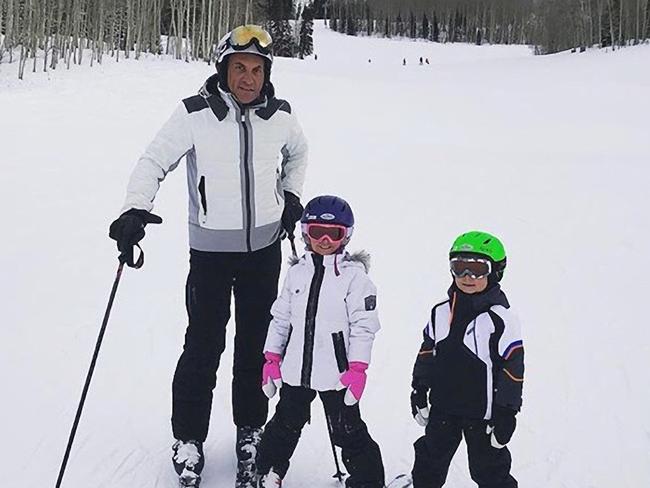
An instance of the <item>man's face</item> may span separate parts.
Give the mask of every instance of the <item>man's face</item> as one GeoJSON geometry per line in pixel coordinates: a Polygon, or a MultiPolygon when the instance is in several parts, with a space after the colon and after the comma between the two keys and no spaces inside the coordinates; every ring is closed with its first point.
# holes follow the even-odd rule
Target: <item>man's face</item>
{"type": "Polygon", "coordinates": [[[235,53],[229,56],[228,65],[227,78],[229,87],[231,92],[240,103],[245,104],[251,103],[259,97],[265,80],[264,67],[264,58],[258,55],[249,53],[235,53]]]}

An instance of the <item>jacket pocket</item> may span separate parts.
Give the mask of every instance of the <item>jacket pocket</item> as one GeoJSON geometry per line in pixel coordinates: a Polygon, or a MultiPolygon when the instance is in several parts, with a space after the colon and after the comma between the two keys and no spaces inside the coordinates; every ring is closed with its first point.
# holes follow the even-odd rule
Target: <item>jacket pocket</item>
{"type": "Polygon", "coordinates": [[[198,190],[200,199],[201,211],[202,223],[205,223],[207,220],[207,198],[205,186],[205,176],[201,176],[198,186],[198,190]]]}
{"type": "Polygon", "coordinates": [[[349,369],[349,366],[346,352],[343,331],[332,333],[332,338],[336,360],[338,369],[340,373],[343,373],[349,369]]]}

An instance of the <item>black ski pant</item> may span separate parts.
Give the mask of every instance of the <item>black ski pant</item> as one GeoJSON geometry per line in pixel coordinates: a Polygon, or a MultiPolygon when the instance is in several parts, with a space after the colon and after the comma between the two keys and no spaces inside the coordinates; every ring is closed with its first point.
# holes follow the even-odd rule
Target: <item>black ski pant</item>
{"type": "MultiPolygon", "coordinates": [[[[361,418],[358,404],[348,406],[344,404],[345,389],[341,391],[327,391],[319,393],[326,415],[331,426],[334,444],[342,449],[343,462],[349,474],[345,484],[349,488],[384,488],[384,469],[379,447],[369,434],[366,425],[361,418]]],[[[289,467],[289,461],[298,443],[302,428],[310,419],[310,405],[316,396],[316,391],[301,387],[285,385],[280,390],[280,398],[273,417],[266,426],[258,450],[256,461],[258,474],[266,474],[272,469],[283,479],[289,467]]]]}
{"type": "Polygon", "coordinates": [[[469,466],[471,478],[481,488],[518,488],[518,483],[510,474],[511,456],[507,447],[500,449],[492,447],[489,436],[486,432],[487,424],[485,420],[470,419],[446,414],[432,409],[424,436],[415,441],[415,459],[412,475],[414,488],[441,488],[445,483],[451,461],[463,436],[467,445],[469,466]]]}
{"type": "Polygon", "coordinates": [[[230,318],[231,296],[234,292],[236,333],[235,338],[232,389],[233,422],[238,426],[260,427],[267,421],[268,401],[261,389],[261,372],[263,364],[263,347],[271,317],[270,308],[276,297],[281,263],[281,249],[278,241],[270,246],[254,252],[204,252],[191,249],[190,254],[190,270],[186,287],[186,304],[189,321],[185,336],[184,348],[177,365],[172,387],[172,425],[174,438],[204,442],[207,436],[213,395],[220,358],[225,348],[226,326],[230,318]]]}

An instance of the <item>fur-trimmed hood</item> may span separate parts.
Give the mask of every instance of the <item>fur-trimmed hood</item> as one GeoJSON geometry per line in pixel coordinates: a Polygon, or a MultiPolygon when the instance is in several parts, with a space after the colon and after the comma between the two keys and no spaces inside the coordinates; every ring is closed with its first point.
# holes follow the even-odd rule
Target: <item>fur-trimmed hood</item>
{"type": "MultiPolygon", "coordinates": [[[[366,273],[369,273],[370,267],[371,256],[366,250],[360,250],[352,253],[345,252],[341,255],[336,256],[339,261],[339,265],[344,266],[344,263],[358,263],[362,265],[366,273]]],[[[308,252],[300,257],[292,255],[289,258],[288,262],[291,267],[297,264],[308,256],[313,253],[308,252]]]]}

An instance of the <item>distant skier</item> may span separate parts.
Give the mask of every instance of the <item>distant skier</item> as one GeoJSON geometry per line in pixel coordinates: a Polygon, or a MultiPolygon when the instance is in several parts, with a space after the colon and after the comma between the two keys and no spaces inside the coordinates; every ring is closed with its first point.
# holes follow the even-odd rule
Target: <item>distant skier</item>
{"type": "Polygon", "coordinates": [[[425,58],[425,62],[428,66],[430,64],[428,58],[425,58]]]}
{"type": "Polygon", "coordinates": [[[301,430],[310,417],[310,405],[318,393],[323,404],[335,444],[342,448],[342,457],[349,474],[345,485],[350,488],[384,488],[384,470],[379,447],[369,434],[360,414],[358,403],[364,390],[374,337],[380,327],[376,307],[376,289],[367,274],[369,257],[364,253],[348,254],[344,249],[351,239],[354,223],[353,211],[343,199],[333,196],[319,196],[308,202],[301,220],[302,232],[308,252],[294,261],[287,273],[282,291],[272,308],[273,317],[264,348],[266,361],[263,370],[263,390],[271,398],[282,385],[274,417],[266,425],[257,454],[257,466],[261,488],[278,488],[287,472],[290,459],[298,443],[301,430]]]}
{"type": "Polygon", "coordinates": [[[314,60],[317,61],[318,59],[318,55],[316,54],[314,54],[314,60]]]}
{"type": "Polygon", "coordinates": [[[484,232],[468,232],[458,237],[452,245],[449,256],[453,282],[448,292],[448,298],[432,308],[430,320],[424,330],[424,338],[413,371],[411,402],[413,416],[420,425],[426,425],[425,435],[415,442],[415,459],[412,475],[414,488],[441,488],[444,484],[451,461],[463,435],[467,445],[471,478],[481,487],[515,488],[519,485],[510,473],[511,455],[506,445],[510,440],[516,425],[515,417],[521,406],[524,368],[524,351],[519,324],[499,284],[506,266],[506,250],[497,238],[484,232]]]}
{"type": "MultiPolygon", "coordinates": [[[[139,160],[130,179],[122,215],[111,226],[109,235],[116,240],[120,252],[133,254],[133,247],[144,237],[146,224],[162,222],[151,211],[160,183],[186,155],[189,196],[189,225],[190,269],[186,287],[186,306],[189,319],[183,351],[177,365],[172,387],[172,426],[174,437],[173,462],[184,486],[197,486],[204,463],[203,444],[207,437],[217,370],[226,344],[226,327],[231,315],[231,297],[234,293],[236,326],[232,388],[233,419],[237,429],[237,488],[253,488],[255,481],[254,450],[268,415],[268,400],[260,390],[259,372],[263,365],[263,346],[270,318],[270,308],[277,295],[281,258],[280,236],[292,232],[302,213],[300,199],[307,163],[307,144],[299,124],[287,101],[276,99],[270,77],[273,58],[271,36],[259,26],[245,25],[233,29],[218,44],[216,74],[208,79],[199,94],[183,100],[139,160]]],[[[225,414],[220,411],[219,418],[223,422],[225,414]]]]}
{"type": "Polygon", "coordinates": [[[403,58],[403,66],[405,66],[407,64],[406,59],[407,58],[403,58]]]}
{"type": "Polygon", "coordinates": [[[420,57],[419,60],[419,65],[423,65],[423,57],[420,57]]]}

